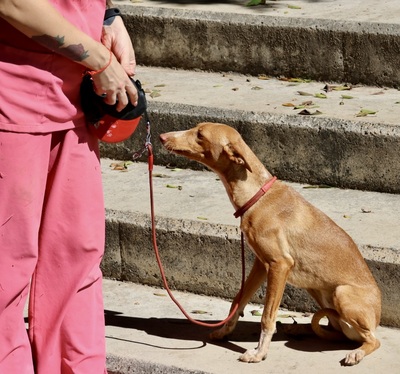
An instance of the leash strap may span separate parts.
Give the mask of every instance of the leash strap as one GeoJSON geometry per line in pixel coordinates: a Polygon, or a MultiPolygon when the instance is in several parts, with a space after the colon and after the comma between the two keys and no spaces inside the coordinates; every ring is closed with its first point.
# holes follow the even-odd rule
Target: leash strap
{"type": "Polygon", "coordinates": [[[172,293],[168,285],[161,259],[159,253],[157,242],[156,232],[153,185],[153,179],[152,174],[154,161],[150,130],[151,130],[150,121],[146,110],[145,115],[147,131],[146,140],[145,144],[142,150],[134,153],[133,158],[135,160],[141,156],[147,149],[148,155],[148,165],[149,175],[150,197],[151,219],[152,239],[153,247],[159,269],[164,287],[171,299],[189,321],[197,325],[212,328],[218,327],[223,325],[233,318],[238,309],[239,303],[242,297],[244,288],[246,268],[245,264],[244,236],[241,232],[241,246],[242,268],[242,274],[241,287],[238,298],[229,315],[226,319],[217,323],[207,323],[192,318],[185,310],[172,293]]]}

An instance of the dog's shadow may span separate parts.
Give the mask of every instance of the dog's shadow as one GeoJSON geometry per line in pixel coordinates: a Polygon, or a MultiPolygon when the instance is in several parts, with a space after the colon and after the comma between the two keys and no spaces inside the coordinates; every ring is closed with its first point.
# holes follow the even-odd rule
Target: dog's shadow
{"type": "MultiPolygon", "coordinates": [[[[253,342],[257,345],[260,333],[260,322],[239,321],[234,331],[226,340],[218,341],[210,340],[209,335],[212,329],[194,324],[183,318],[146,318],[127,316],[117,311],[105,310],[105,320],[106,326],[112,326],[127,329],[144,331],[146,334],[163,338],[168,339],[188,341],[197,341],[202,344],[190,349],[198,349],[203,347],[208,344],[212,344],[241,354],[245,352],[245,348],[239,345],[245,342],[253,342]]],[[[353,349],[358,345],[352,341],[338,342],[333,342],[321,339],[315,336],[294,337],[286,335],[283,331],[285,324],[278,323],[277,330],[273,337],[272,341],[286,341],[285,346],[291,349],[307,352],[316,352],[338,350],[348,350],[353,349]]],[[[126,342],[149,345],[147,343],[125,339],[126,342]]],[[[215,323],[220,321],[206,321],[210,323],[215,323]]],[[[116,337],[109,337],[109,338],[123,340],[116,337]]],[[[164,347],[158,346],[158,348],[171,349],[164,347]]]]}

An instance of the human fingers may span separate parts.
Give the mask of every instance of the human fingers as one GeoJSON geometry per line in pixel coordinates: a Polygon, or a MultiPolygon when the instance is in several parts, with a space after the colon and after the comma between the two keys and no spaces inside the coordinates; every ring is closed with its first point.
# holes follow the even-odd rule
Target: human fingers
{"type": "Polygon", "coordinates": [[[129,101],[135,106],[137,105],[138,97],[138,93],[136,88],[130,80],[129,83],[126,84],[125,89],[119,89],[115,91],[110,90],[104,95],[103,93],[104,101],[109,105],[116,105],[117,111],[122,111],[128,104],[129,101]]]}

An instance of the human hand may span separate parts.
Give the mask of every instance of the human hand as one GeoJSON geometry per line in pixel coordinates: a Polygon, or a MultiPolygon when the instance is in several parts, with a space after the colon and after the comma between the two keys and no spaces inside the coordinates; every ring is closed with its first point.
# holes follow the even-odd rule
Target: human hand
{"type": "Polygon", "coordinates": [[[128,99],[135,107],[137,105],[138,95],[136,88],[127,74],[123,67],[119,62],[114,54],[109,50],[109,63],[103,68],[98,71],[91,72],[91,74],[96,94],[100,96],[104,96],[104,101],[111,106],[117,104],[116,108],[119,112],[124,109],[128,103],[128,99]]]}
{"type": "Polygon", "coordinates": [[[128,33],[121,17],[117,15],[109,25],[103,25],[102,38],[102,42],[108,49],[112,51],[126,72],[129,76],[133,76],[135,74],[136,62],[135,55],[132,43],[130,37],[128,33]]]}

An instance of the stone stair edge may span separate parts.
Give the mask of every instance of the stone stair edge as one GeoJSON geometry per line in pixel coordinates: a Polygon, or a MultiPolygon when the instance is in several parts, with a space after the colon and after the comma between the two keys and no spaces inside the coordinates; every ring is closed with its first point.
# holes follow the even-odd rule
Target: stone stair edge
{"type": "Polygon", "coordinates": [[[394,46],[399,43],[400,25],[383,23],[339,21],[324,19],[318,20],[311,18],[283,18],[263,15],[235,14],[206,11],[125,5],[121,7],[126,14],[126,23],[136,49],[138,62],[142,61],[151,66],[158,66],[219,71],[228,71],[233,69],[238,72],[251,74],[264,73],[274,76],[291,76],[323,80],[333,80],[395,87],[400,85],[400,76],[397,72],[398,58],[394,48],[382,49],[382,45],[394,46]],[[216,52],[220,48],[224,54],[216,52]],[[294,56],[303,56],[300,60],[294,56]],[[167,42],[173,38],[174,43],[167,42]]]}
{"type": "MultiPolygon", "coordinates": [[[[158,141],[158,134],[163,132],[183,130],[205,121],[226,123],[236,128],[267,168],[285,180],[315,184],[325,184],[337,187],[394,193],[400,193],[400,186],[398,178],[400,174],[400,164],[396,161],[400,152],[400,127],[383,123],[373,123],[350,121],[327,117],[323,118],[280,114],[245,112],[241,110],[230,110],[189,105],[151,101],[148,110],[152,125],[152,133],[153,147],[156,163],[164,165],[172,163],[180,167],[199,169],[199,165],[188,160],[174,156],[164,151],[158,141]],[[303,150],[300,157],[294,149],[287,146],[282,150],[281,144],[290,144],[291,142],[303,150]],[[266,140],[263,145],[257,141],[262,138],[266,140]]],[[[144,125],[133,136],[122,144],[101,144],[101,156],[119,159],[130,159],[132,154],[142,146],[145,134],[144,125]]]]}
{"type": "Polygon", "coordinates": [[[160,7],[148,7],[136,4],[123,4],[119,6],[125,17],[138,16],[146,16],[160,18],[169,18],[171,19],[182,18],[215,22],[224,22],[241,25],[244,24],[258,25],[262,26],[267,24],[272,27],[286,27],[299,29],[304,28],[312,28],[322,30],[363,33],[367,32],[374,33],[380,33],[390,35],[400,35],[400,24],[394,23],[385,23],[362,21],[335,20],[320,18],[286,17],[277,17],[272,15],[260,14],[253,14],[233,13],[225,11],[213,10],[185,9],[160,7]]]}

